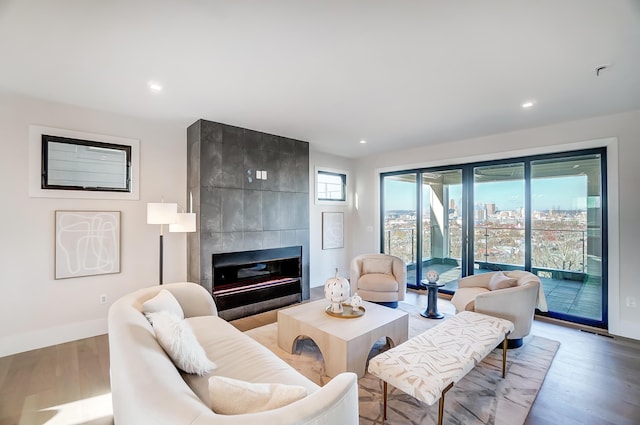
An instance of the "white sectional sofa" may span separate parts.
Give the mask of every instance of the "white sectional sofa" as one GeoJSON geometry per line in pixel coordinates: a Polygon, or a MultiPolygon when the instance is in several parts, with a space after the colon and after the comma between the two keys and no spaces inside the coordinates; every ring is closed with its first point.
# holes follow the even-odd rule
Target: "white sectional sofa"
{"type": "Polygon", "coordinates": [[[225,424],[296,425],[305,424],[358,425],[358,400],[357,377],[352,373],[344,373],[337,376],[324,386],[320,387],[299,373],[269,350],[217,316],[216,307],[210,294],[200,285],[184,282],[144,288],[123,297],[111,306],[108,319],[111,381],[114,421],[116,425],[186,425],[225,424]],[[142,303],[155,296],[163,288],[172,293],[182,307],[185,317],[208,356],[218,366],[209,375],[201,376],[186,374],[178,369],[156,340],[153,328],[142,312],[142,303]],[[213,412],[209,405],[208,378],[213,374],[255,383],[279,383],[307,387],[308,395],[302,399],[280,408],[257,413],[234,415],[222,415],[213,412]]]}

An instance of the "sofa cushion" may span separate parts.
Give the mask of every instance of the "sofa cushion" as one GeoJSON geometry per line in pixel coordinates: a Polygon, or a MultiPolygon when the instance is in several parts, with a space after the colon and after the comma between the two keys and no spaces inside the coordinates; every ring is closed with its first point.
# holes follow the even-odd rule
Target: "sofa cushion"
{"type": "Polygon", "coordinates": [[[488,287],[491,291],[495,290],[506,289],[512,287],[517,286],[518,282],[516,278],[512,278],[507,276],[501,271],[494,273],[489,282],[488,287]]]}
{"type": "Polygon", "coordinates": [[[188,323],[172,313],[165,311],[150,313],[147,316],[151,322],[158,342],[169,356],[177,367],[185,372],[199,375],[203,375],[214,369],[216,366],[207,356],[204,350],[196,338],[188,323]]]}
{"type": "Polygon", "coordinates": [[[213,411],[220,414],[230,415],[260,412],[280,408],[307,396],[307,388],[300,386],[275,383],[253,383],[221,376],[212,376],[209,381],[210,404],[213,411]]]}
{"type": "Polygon", "coordinates": [[[165,289],[162,289],[153,297],[146,301],[142,305],[142,310],[145,315],[162,311],[167,311],[174,314],[180,319],[184,319],[184,313],[182,307],[172,293],[165,289]]]}
{"type": "Polygon", "coordinates": [[[455,293],[454,297],[452,297],[451,302],[455,307],[457,312],[466,311],[474,311],[475,307],[475,297],[479,294],[489,292],[489,290],[485,288],[481,287],[467,287],[465,288],[458,288],[455,293]]]}
{"type": "MultiPolygon", "coordinates": [[[[276,356],[267,348],[243,333],[223,319],[216,316],[199,316],[185,319],[191,326],[196,336],[210,359],[216,363],[218,367],[208,376],[199,376],[191,374],[182,374],[183,378],[200,399],[208,405],[210,402],[208,381],[211,375],[223,376],[250,382],[258,382],[277,383],[304,386],[310,394],[318,390],[319,386],[302,375],[292,368],[283,360],[276,356]]],[[[277,326],[275,323],[267,326],[277,326]]]]}
{"type": "Polygon", "coordinates": [[[392,259],[388,258],[363,258],[362,270],[363,268],[362,274],[369,274],[373,273],[378,274],[392,274],[392,259]]]}
{"type": "Polygon", "coordinates": [[[377,273],[372,273],[370,274],[366,274],[360,277],[357,285],[359,290],[363,290],[379,292],[398,292],[398,283],[393,275],[377,273]]]}

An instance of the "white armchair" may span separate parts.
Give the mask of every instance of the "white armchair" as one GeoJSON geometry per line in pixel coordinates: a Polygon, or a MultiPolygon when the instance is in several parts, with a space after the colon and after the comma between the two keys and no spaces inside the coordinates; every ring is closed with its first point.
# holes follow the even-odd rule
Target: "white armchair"
{"type": "Polygon", "coordinates": [[[406,266],[403,260],[394,256],[383,254],[364,254],[354,258],[351,262],[350,271],[350,278],[351,294],[357,293],[364,300],[378,303],[393,307],[397,307],[397,302],[404,300],[406,291],[406,266]]]}
{"type": "Polygon", "coordinates": [[[474,275],[462,278],[458,282],[458,288],[451,300],[457,312],[468,310],[510,320],[515,326],[514,331],[509,334],[508,339],[509,347],[514,348],[521,346],[523,337],[527,336],[530,331],[536,307],[542,311],[547,311],[547,306],[541,282],[535,274],[529,272],[517,270],[503,273],[507,278],[516,279],[512,286],[504,288],[496,287],[495,274],[503,272],[493,272],[474,275]]]}

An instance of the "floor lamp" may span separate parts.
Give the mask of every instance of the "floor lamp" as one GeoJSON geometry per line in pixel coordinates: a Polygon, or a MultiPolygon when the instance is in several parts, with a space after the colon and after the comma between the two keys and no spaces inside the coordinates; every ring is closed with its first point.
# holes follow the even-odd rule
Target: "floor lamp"
{"type": "Polygon", "coordinates": [[[196,232],[196,213],[177,213],[178,221],[169,225],[169,232],[196,232]]]}
{"type": "Polygon", "coordinates": [[[190,204],[190,213],[177,213],[178,218],[177,222],[169,225],[169,232],[181,232],[183,233],[196,232],[196,214],[192,212],[192,201],[190,204]]]}
{"type": "Polygon", "coordinates": [[[170,224],[169,229],[170,232],[196,232],[196,214],[192,212],[193,206],[193,200],[192,195],[190,192],[189,213],[181,213],[183,212],[177,214],[177,222],[170,224]]]}
{"type": "Polygon", "coordinates": [[[174,224],[178,222],[177,203],[166,203],[163,202],[159,203],[147,203],[147,224],[160,224],[159,255],[159,284],[163,285],[163,226],[166,224],[174,224]]]}

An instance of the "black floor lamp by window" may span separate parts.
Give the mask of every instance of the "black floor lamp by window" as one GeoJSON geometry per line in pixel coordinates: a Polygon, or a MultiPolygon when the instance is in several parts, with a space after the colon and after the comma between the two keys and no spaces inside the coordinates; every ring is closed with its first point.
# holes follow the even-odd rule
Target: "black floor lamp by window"
{"type": "Polygon", "coordinates": [[[159,255],[159,284],[163,285],[163,229],[164,225],[168,224],[170,225],[178,222],[177,203],[166,203],[163,202],[159,203],[147,203],[147,224],[160,224],[159,255]]]}

